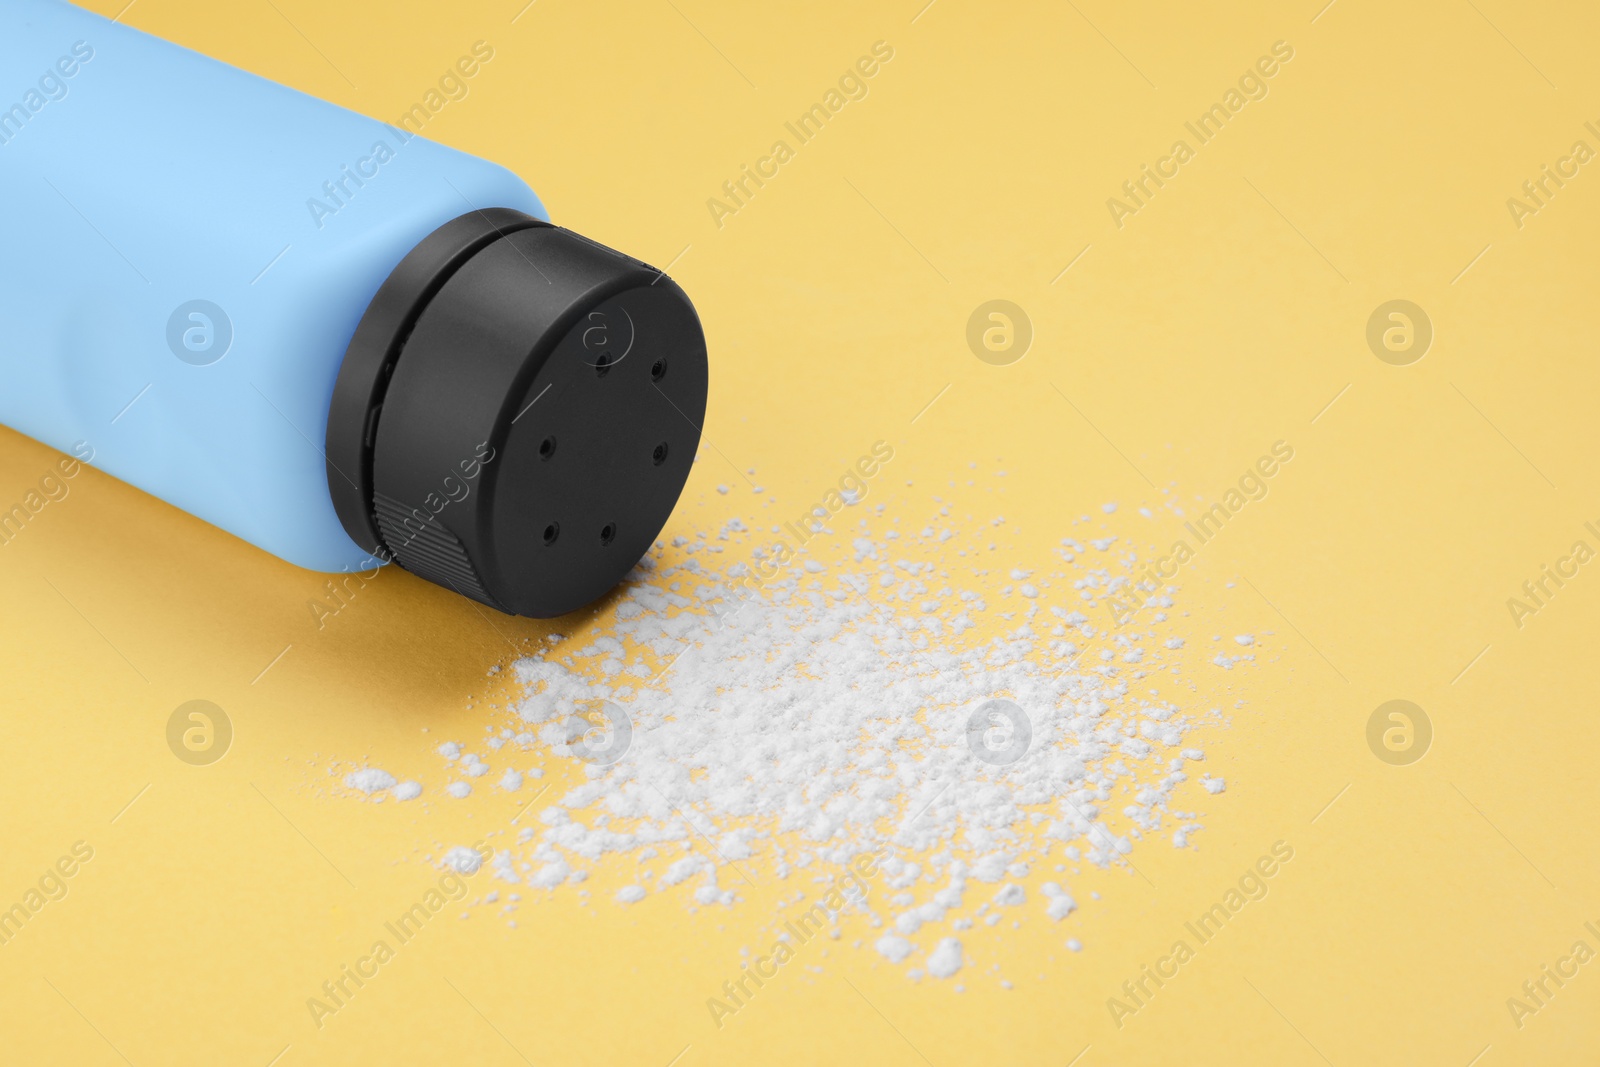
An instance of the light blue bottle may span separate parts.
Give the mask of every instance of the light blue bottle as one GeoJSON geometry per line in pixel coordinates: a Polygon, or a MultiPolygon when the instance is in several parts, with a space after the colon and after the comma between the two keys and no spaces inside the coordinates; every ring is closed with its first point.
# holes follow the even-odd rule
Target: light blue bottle
{"type": "Polygon", "coordinates": [[[696,447],[705,404],[705,341],[686,297],[656,270],[549,224],[531,188],[506,169],[260,78],[56,0],[0,0],[0,422],[66,452],[295,564],[320,571],[360,570],[388,560],[503,610],[544,616],[574,609],[606,591],[648,547],[675,503],[696,447]],[[329,424],[337,384],[346,400],[348,428],[329,424]]]}

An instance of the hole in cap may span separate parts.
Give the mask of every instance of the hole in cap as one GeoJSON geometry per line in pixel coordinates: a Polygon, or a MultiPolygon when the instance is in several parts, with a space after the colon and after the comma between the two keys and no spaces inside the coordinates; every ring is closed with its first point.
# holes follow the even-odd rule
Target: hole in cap
{"type": "Polygon", "coordinates": [[[559,524],[555,522],[551,522],[545,528],[543,532],[543,543],[547,546],[552,545],[557,540],[559,533],[559,524]]]}
{"type": "Polygon", "coordinates": [[[539,447],[539,454],[542,459],[547,460],[552,457],[556,449],[556,438],[553,436],[547,436],[541,443],[539,447]]]}
{"type": "Polygon", "coordinates": [[[615,523],[608,523],[600,530],[600,541],[602,545],[609,545],[614,539],[616,535],[616,527],[615,523]]]}
{"type": "Polygon", "coordinates": [[[596,360],[594,365],[597,373],[597,377],[603,377],[607,375],[614,362],[613,356],[611,350],[605,350],[600,353],[596,360]]]}
{"type": "Polygon", "coordinates": [[[658,382],[664,378],[667,370],[667,362],[665,358],[658,358],[651,364],[651,376],[653,381],[658,382]]]}
{"type": "Polygon", "coordinates": [[[652,453],[652,457],[654,465],[660,465],[664,462],[668,455],[669,450],[668,443],[664,441],[657,444],[652,453]]]}

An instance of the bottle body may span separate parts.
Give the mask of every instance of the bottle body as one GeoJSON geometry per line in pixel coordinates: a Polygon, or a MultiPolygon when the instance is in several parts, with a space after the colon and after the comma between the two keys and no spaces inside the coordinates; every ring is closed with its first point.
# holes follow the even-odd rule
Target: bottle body
{"type": "Polygon", "coordinates": [[[480,208],[510,208],[544,220],[544,208],[525,183],[501,167],[273,83],[55,0],[8,0],[0,10],[0,203],[6,204],[0,283],[0,423],[66,452],[295,564],[325,572],[370,567],[375,560],[345,531],[330,499],[325,445],[331,396],[351,336],[380,286],[408,252],[445,222],[480,208]]]}

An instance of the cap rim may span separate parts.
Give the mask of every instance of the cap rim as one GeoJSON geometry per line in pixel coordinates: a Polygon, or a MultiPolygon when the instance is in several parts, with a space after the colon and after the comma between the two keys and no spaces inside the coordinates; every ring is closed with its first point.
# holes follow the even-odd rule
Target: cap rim
{"type": "Polygon", "coordinates": [[[378,424],[387,389],[409,336],[431,301],[460,268],[487,247],[517,231],[551,224],[515,209],[492,208],[464,213],[434,230],[406,254],[380,286],[358,324],[341,363],[333,391],[325,439],[326,477],[335,511],[345,531],[360,547],[385,563],[393,558],[381,535],[376,512],[374,458],[378,424]]]}

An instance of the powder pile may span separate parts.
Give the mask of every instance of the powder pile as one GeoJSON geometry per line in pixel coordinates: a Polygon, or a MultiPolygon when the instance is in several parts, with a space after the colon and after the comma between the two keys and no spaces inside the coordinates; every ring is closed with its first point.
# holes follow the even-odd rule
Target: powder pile
{"type": "MultiPolygon", "coordinates": [[[[1063,923],[1079,906],[1062,876],[1026,890],[1034,865],[1125,864],[1137,840],[1163,836],[1183,848],[1200,825],[1172,803],[1204,752],[1187,740],[1198,725],[1220,726],[1219,711],[1197,716],[1163,694],[1197,690],[1184,667],[1209,661],[1172,632],[1176,589],[1135,585],[1143,565],[1115,536],[1061,541],[1056,570],[992,575],[971,566],[983,546],[950,530],[874,531],[863,517],[848,550],[826,564],[812,555],[778,569],[743,522],[655,549],[631,575],[611,617],[576,641],[553,637],[543,654],[515,662],[522,697],[490,732],[484,757],[450,741],[441,747],[456,796],[491,782],[489,762],[533,753],[585,761],[583,783],[539,798],[514,844],[500,846],[489,863],[494,878],[533,890],[560,891],[602,868],[620,872],[624,888],[602,899],[631,906],[654,894],[675,894],[689,906],[734,906],[748,882],[775,877],[802,885],[783,907],[838,885],[848,865],[868,853],[877,860],[876,884],[841,907],[879,930],[865,942],[892,964],[922,958],[912,975],[954,976],[967,958],[956,932],[1029,914],[1063,923]],[[1102,600],[1114,596],[1142,605],[1120,628],[1102,600]],[[978,710],[993,700],[1010,701],[1021,715],[978,710]]],[[[498,787],[523,789],[523,772],[507,767],[498,787]]],[[[360,790],[381,780],[362,770],[349,783],[360,790]]],[[[1206,792],[1222,792],[1223,779],[1206,777],[1206,792]]]]}

